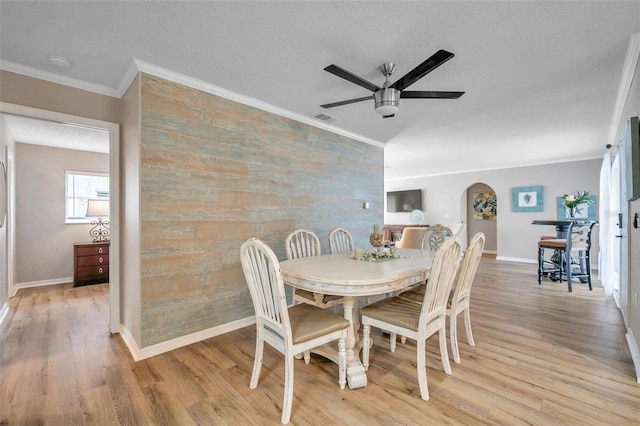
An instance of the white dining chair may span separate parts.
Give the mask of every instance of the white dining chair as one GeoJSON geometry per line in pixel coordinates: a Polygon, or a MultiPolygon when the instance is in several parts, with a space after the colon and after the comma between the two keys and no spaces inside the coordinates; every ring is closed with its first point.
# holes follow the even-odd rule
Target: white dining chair
{"type": "MultiPolygon", "coordinates": [[[[484,247],[485,237],[482,232],[475,234],[469,243],[466,250],[458,272],[457,278],[451,292],[447,306],[447,315],[449,318],[450,342],[455,363],[460,363],[460,359],[457,338],[457,316],[464,311],[465,330],[468,342],[470,346],[475,346],[471,328],[470,313],[470,308],[469,308],[471,289],[480,261],[484,247]]],[[[402,293],[398,297],[421,304],[424,298],[425,286],[402,293]]],[[[400,341],[404,344],[404,339],[400,341]]]]}
{"type": "MultiPolygon", "coordinates": [[[[297,229],[289,234],[285,240],[285,249],[288,260],[321,255],[320,240],[314,232],[304,229],[297,229]]],[[[324,309],[336,306],[341,305],[343,300],[341,296],[329,295],[293,288],[293,298],[294,302],[300,302],[310,304],[324,309]]]]}
{"type": "Polygon", "coordinates": [[[453,236],[453,232],[449,228],[439,224],[429,226],[427,234],[425,233],[421,242],[421,248],[424,250],[436,251],[445,240],[445,239],[453,236]]]}
{"type": "MultiPolygon", "coordinates": [[[[345,253],[352,252],[355,250],[351,233],[346,229],[338,227],[329,232],[328,236],[330,252],[333,253],[345,253]]],[[[366,296],[361,298],[364,304],[367,305],[371,303],[371,296],[366,296]]],[[[332,296],[333,300],[339,303],[343,303],[343,298],[338,296],[332,296]]]]}
{"type": "Polygon", "coordinates": [[[426,365],[426,340],[435,333],[439,333],[439,341],[440,351],[443,368],[446,374],[452,374],[448,356],[446,338],[446,313],[447,301],[457,273],[461,252],[461,246],[457,240],[451,238],[446,240],[436,252],[433,261],[428,285],[421,304],[399,297],[395,297],[378,302],[361,309],[361,319],[363,327],[363,364],[366,370],[369,365],[370,351],[371,327],[375,327],[390,333],[391,352],[395,351],[397,334],[416,340],[417,372],[421,396],[423,400],[429,400],[426,365]]]}
{"type": "Polygon", "coordinates": [[[471,288],[473,283],[481,260],[485,242],[485,235],[480,232],[475,234],[469,243],[465,252],[463,260],[461,264],[457,279],[447,306],[447,313],[450,323],[450,340],[454,362],[460,363],[460,359],[457,335],[457,317],[460,313],[464,313],[464,322],[467,341],[470,346],[475,346],[471,327],[470,312],[470,302],[471,288]]]}
{"type": "Polygon", "coordinates": [[[263,242],[252,237],[241,245],[240,254],[242,267],[253,303],[256,319],[256,349],[253,370],[250,382],[250,389],[257,387],[261,369],[265,342],[283,354],[285,358],[285,380],[281,422],[286,425],[290,420],[293,397],[294,375],[294,355],[333,341],[338,341],[338,349],[339,387],[344,390],[346,382],[346,341],[349,325],[349,321],[336,314],[308,304],[297,304],[288,309],[284,288],[284,284],[277,258],[271,249],[263,242]]]}
{"type": "MultiPolygon", "coordinates": [[[[441,246],[445,239],[453,236],[451,229],[439,224],[426,227],[421,239],[419,248],[433,252],[434,252],[441,246]]],[[[416,297],[421,298],[425,291],[425,286],[428,281],[414,285],[397,292],[396,295],[404,294],[408,292],[420,294],[416,297]]],[[[406,339],[403,335],[401,338],[401,343],[405,343],[406,339]]]]}
{"type": "Polygon", "coordinates": [[[334,229],[330,232],[328,236],[329,248],[331,253],[337,253],[350,252],[354,251],[353,238],[349,231],[343,228],[338,227],[334,229]]]}

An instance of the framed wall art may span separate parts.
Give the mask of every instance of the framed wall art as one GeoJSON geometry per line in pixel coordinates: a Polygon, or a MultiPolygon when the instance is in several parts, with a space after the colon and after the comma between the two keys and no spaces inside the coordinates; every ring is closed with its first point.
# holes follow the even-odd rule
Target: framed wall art
{"type": "Polygon", "coordinates": [[[487,192],[485,193],[474,193],[473,196],[473,219],[484,220],[497,220],[497,203],[496,194],[493,192],[487,192]]]}
{"type": "Polygon", "coordinates": [[[518,187],[512,188],[512,212],[544,212],[543,186],[528,186],[526,187],[518,187]]]}

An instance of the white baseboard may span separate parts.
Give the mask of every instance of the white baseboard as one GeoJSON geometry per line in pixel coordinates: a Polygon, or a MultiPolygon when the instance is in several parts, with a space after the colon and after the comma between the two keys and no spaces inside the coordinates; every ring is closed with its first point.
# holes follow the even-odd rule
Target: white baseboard
{"type": "MultiPolygon", "coordinates": [[[[498,256],[497,255],[496,260],[507,261],[521,263],[536,264],[536,266],[538,262],[537,259],[522,258],[518,258],[502,256],[498,256]]],[[[592,271],[598,271],[597,266],[598,265],[591,265],[592,267],[592,271]]]]}
{"type": "Polygon", "coordinates": [[[496,259],[497,260],[514,262],[523,263],[537,264],[537,259],[519,258],[508,257],[502,256],[497,256],[496,259]]]}
{"type": "Polygon", "coordinates": [[[628,345],[632,358],[635,367],[636,375],[636,379],[639,384],[640,382],[640,351],[637,343],[634,337],[631,329],[628,329],[626,335],[628,345]]]}
{"type": "Polygon", "coordinates": [[[142,348],[140,348],[128,329],[122,324],[120,328],[120,334],[129,350],[135,362],[145,359],[185,346],[239,329],[250,325],[255,324],[255,315],[229,323],[203,330],[160,343],[142,348]]]}
{"type": "Polygon", "coordinates": [[[2,324],[6,317],[9,311],[9,308],[8,303],[5,303],[0,310],[0,326],[2,326],[2,324]]]}
{"type": "Polygon", "coordinates": [[[51,279],[46,280],[34,281],[30,282],[16,283],[13,288],[13,293],[11,297],[15,296],[18,290],[22,288],[28,288],[44,286],[73,282],[73,277],[65,277],[61,278],[51,279]]]}

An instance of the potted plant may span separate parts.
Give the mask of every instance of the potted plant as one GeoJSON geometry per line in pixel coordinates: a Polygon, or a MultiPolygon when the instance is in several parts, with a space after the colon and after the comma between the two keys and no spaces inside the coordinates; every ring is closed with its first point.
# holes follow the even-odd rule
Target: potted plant
{"type": "Polygon", "coordinates": [[[568,211],[568,216],[570,219],[575,218],[576,214],[580,214],[582,212],[582,208],[587,206],[593,203],[593,200],[590,196],[588,190],[581,190],[583,191],[578,191],[574,194],[565,194],[562,196],[563,200],[563,204],[567,207],[568,211]]]}

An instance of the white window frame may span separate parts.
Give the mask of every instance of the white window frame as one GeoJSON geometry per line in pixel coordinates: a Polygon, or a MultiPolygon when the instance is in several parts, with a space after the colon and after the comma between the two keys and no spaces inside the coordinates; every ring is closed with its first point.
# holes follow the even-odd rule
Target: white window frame
{"type": "MultiPolygon", "coordinates": [[[[90,222],[96,218],[89,218],[82,216],[76,216],[71,214],[74,212],[69,212],[71,199],[77,199],[86,206],[87,200],[90,198],[96,198],[109,200],[110,191],[109,186],[109,173],[80,171],[66,170],[65,173],[65,224],[81,224],[92,223],[90,222]],[[106,178],[107,186],[107,191],[86,193],[82,194],[69,194],[70,188],[68,184],[70,176],[94,177],[106,178]]],[[[76,211],[77,215],[80,212],[76,211]]]]}

